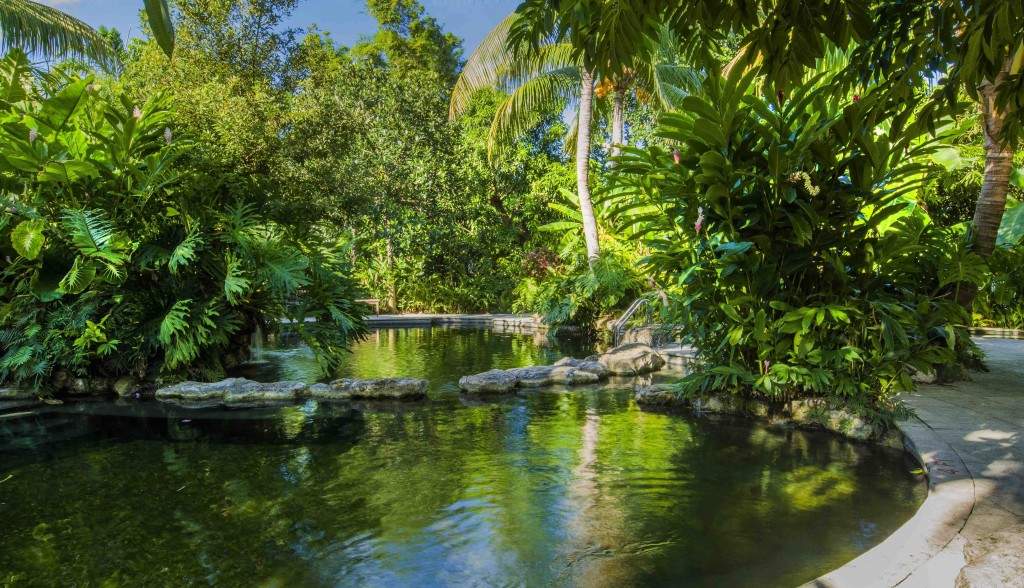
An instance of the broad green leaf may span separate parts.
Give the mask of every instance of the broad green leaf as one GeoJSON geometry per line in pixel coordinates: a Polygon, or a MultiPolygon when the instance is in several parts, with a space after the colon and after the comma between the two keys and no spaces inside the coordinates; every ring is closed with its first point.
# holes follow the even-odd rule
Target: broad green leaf
{"type": "Polygon", "coordinates": [[[11,233],[11,238],[12,244],[16,252],[23,257],[30,260],[35,260],[39,255],[45,242],[44,231],[46,224],[44,219],[33,219],[23,221],[17,225],[11,233]]]}
{"type": "Polygon", "coordinates": [[[169,6],[166,0],[144,0],[148,23],[155,39],[160,47],[168,57],[172,56],[175,44],[173,23],[169,6]]]}

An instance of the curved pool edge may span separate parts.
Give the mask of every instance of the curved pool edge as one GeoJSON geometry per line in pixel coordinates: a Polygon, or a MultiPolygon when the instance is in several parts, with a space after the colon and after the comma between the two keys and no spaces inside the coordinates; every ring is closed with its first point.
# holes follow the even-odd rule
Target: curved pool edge
{"type": "Polygon", "coordinates": [[[971,472],[955,449],[940,438],[926,422],[916,417],[897,423],[903,436],[905,450],[912,454],[926,472],[928,487],[926,499],[911,518],[879,544],[846,564],[804,585],[825,588],[850,588],[908,586],[952,586],[965,564],[963,548],[966,542],[961,533],[972,513],[976,502],[975,482],[971,472]]]}

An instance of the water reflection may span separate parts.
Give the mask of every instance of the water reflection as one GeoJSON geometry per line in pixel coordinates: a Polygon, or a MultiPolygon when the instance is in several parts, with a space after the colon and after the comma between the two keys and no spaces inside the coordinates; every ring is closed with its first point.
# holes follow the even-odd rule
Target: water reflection
{"type": "MultiPolygon", "coordinates": [[[[925,492],[900,456],[880,449],[849,444],[827,435],[771,431],[744,421],[697,419],[639,411],[625,389],[591,388],[568,391],[539,391],[493,403],[464,403],[448,393],[401,409],[309,402],[295,406],[246,410],[187,410],[151,403],[99,404],[52,411],[0,452],[0,581],[1,585],[179,585],[184,584],[320,586],[582,585],[587,586],[676,585],[782,586],[798,584],[843,563],[882,539],[912,514],[925,492]],[[68,427],[78,427],[75,443],[43,443],[68,427]],[[52,418],[54,435],[39,433],[52,418]]],[[[456,369],[434,372],[439,387],[458,375],[456,369]]]]}

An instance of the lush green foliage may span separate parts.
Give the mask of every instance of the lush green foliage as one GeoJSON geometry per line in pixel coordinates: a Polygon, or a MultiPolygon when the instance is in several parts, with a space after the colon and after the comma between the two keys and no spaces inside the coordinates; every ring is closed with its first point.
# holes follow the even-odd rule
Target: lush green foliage
{"type": "Polygon", "coordinates": [[[707,365],[684,381],[689,393],[725,390],[779,400],[815,394],[871,411],[894,409],[893,394],[911,388],[913,371],[930,372],[954,360],[970,343],[962,326],[969,318],[955,300],[957,286],[984,281],[982,261],[958,245],[954,235],[905,212],[908,196],[921,185],[932,148],[912,119],[912,106],[887,99],[884,92],[869,92],[854,100],[833,97],[828,79],[805,85],[782,102],[760,98],[754,91],[753,76],[734,72],[730,79],[709,78],[704,96],[685,99],[683,113],[663,116],[661,136],[680,145],[679,162],[663,149],[631,150],[621,161],[621,176],[612,197],[623,203],[623,222],[647,224],[648,268],[676,289],[679,317],[707,365]]]}
{"type": "Polygon", "coordinates": [[[32,83],[25,55],[14,51],[2,61],[5,141],[0,145],[0,169],[5,197],[1,239],[9,262],[2,271],[3,306],[0,315],[0,377],[46,387],[61,372],[97,376],[180,374],[216,377],[247,351],[250,335],[256,328],[273,329],[280,317],[293,319],[297,330],[328,363],[339,360],[348,339],[362,331],[361,312],[352,302],[355,292],[342,250],[329,240],[319,240],[300,226],[290,226],[265,219],[258,190],[248,200],[221,188],[220,180],[186,164],[194,143],[174,134],[169,101],[159,95],[137,104],[122,93],[99,87],[92,77],[62,79],[57,73],[46,84],[32,83]]]}

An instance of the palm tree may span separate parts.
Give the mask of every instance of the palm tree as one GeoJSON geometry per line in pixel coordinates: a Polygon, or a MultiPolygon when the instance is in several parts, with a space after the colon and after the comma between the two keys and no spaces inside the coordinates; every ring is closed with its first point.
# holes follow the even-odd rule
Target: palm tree
{"type": "MultiPolygon", "coordinates": [[[[78,58],[108,64],[116,61],[116,57],[104,38],[87,24],[59,10],[32,0],[0,0],[0,51],[5,52],[12,48],[20,48],[28,54],[48,59],[59,58],[78,58]]],[[[144,0],[149,23],[155,39],[169,57],[173,51],[174,39],[170,11],[166,0],[144,0]]]]}
{"type": "Polygon", "coordinates": [[[595,97],[604,97],[610,88],[613,101],[611,132],[613,156],[624,142],[624,106],[626,93],[633,88],[660,107],[669,108],[699,83],[699,74],[691,68],[680,66],[670,43],[674,38],[667,34],[661,37],[653,52],[638,54],[635,67],[600,80],[593,68],[583,67],[587,56],[575,51],[573,45],[551,35],[535,46],[530,43],[518,43],[509,37],[512,29],[521,22],[519,14],[514,12],[492,29],[470,56],[452,91],[449,114],[454,119],[467,108],[474,93],[482,88],[495,87],[509,94],[499,106],[493,119],[488,142],[489,154],[529,130],[537,121],[538,113],[560,110],[565,104],[578,106],[574,124],[566,145],[575,157],[578,195],[588,260],[592,263],[600,257],[598,232],[589,186],[589,168],[594,114],[596,107],[595,97]]]}

